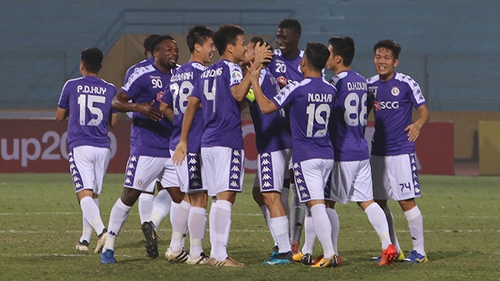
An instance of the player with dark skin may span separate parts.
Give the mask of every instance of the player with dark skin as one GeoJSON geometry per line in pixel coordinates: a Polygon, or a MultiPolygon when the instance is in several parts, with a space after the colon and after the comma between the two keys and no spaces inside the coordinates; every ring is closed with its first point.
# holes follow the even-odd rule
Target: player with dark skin
{"type": "Polygon", "coordinates": [[[298,34],[291,28],[278,28],[276,36],[276,42],[283,56],[284,57],[290,59],[296,58],[300,52],[298,46],[300,39],[300,34],[298,34]]]}
{"type": "MultiPolygon", "coordinates": [[[[153,107],[154,101],[146,103],[129,103],[130,97],[122,91],[119,91],[113,100],[112,105],[113,109],[123,112],[134,111],[138,112],[154,121],[160,121],[163,117],[163,113],[157,108],[153,107]]],[[[179,50],[177,44],[174,40],[167,39],[160,42],[153,52],[155,59],[154,63],[158,68],[166,73],[171,73],[171,71],[177,67],[177,62],[179,55],[179,50]]],[[[124,188],[121,197],[121,199],[125,205],[131,206],[135,203],[142,191],[131,188],[124,188]]],[[[184,195],[177,186],[176,188],[167,188],[174,202],[181,202],[184,196],[184,195]]]]}

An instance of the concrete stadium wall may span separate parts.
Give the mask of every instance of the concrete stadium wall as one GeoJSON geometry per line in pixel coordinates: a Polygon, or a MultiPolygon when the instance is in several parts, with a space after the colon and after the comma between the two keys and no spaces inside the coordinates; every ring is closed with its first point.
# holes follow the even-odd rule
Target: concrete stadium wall
{"type": "Polygon", "coordinates": [[[215,28],[223,23],[234,23],[242,25],[249,34],[264,34],[274,37],[279,21],[285,17],[295,17],[302,23],[303,31],[300,46],[304,47],[308,41],[326,42],[331,35],[348,35],[354,38],[358,51],[352,67],[365,76],[373,76],[372,47],[379,39],[392,38],[403,46],[398,70],[410,75],[421,84],[432,111],[496,111],[500,106],[500,96],[496,94],[496,80],[499,75],[500,47],[496,39],[500,34],[500,19],[497,15],[500,8],[500,1],[492,0],[441,0],[376,0],[372,1],[354,0],[314,0],[310,1],[292,0],[216,0],[212,1],[192,0],[181,1],[165,0],[115,0],[101,1],[97,0],[77,1],[55,0],[37,1],[33,0],[17,1],[7,0],[0,4],[0,107],[5,108],[51,108],[57,100],[60,90],[66,79],[78,76],[78,65],[80,52],[85,47],[96,45],[107,50],[124,34],[136,34],[161,33],[184,34],[188,26],[197,23],[203,23],[215,28]]]}

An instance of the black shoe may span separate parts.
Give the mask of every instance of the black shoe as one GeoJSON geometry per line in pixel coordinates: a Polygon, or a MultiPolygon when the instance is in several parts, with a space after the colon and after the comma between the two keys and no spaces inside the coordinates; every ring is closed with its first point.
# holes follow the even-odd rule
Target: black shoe
{"type": "Polygon", "coordinates": [[[149,257],[154,258],[158,257],[158,252],[157,241],[158,237],[154,228],[154,224],[150,221],[149,222],[145,222],[143,223],[141,228],[144,235],[146,239],[146,255],[149,257]]]}

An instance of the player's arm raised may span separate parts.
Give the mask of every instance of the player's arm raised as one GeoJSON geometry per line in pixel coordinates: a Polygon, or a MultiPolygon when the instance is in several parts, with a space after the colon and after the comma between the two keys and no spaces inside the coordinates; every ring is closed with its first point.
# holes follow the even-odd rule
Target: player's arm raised
{"type": "MultiPolygon", "coordinates": [[[[259,41],[255,48],[255,56],[254,58],[253,67],[257,68],[265,62],[271,62],[273,55],[269,48],[271,48],[266,44],[261,46],[259,41]]],[[[243,101],[249,90],[251,83],[250,73],[247,73],[244,77],[240,84],[235,86],[231,87],[231,92],[235,100],[239,102],[243,101]]]]}
{"type": "Polygon", "coordinates": [[[191,127],[196,111],[199,107],[201,102],[197,97],[189,96],[188,102],[186,110],[184,114],[181,131],[180,141],[176,147],[175,152],[172,158],[174,165],[181,165],[186,157],[187,151],[187,143],[189,134],[191,127]]]}
{"type": "Polygon", "coordinates": [[[125,93],[123,91],[119,91],[117,95],[113,98],[112,103],[112,108],[120,112],[127,112],[134,111],[138,112],[143,115],[146,116],[155,121],[159,121],[163,116],[162,112],[158,108],[153,107],[154,101],[142,103],[130,103],[128,102],[131,98],[125,93]]]}
{"type": "Polygon", "coordinates": [[[411,141],[415,141],[418,137],[420,133],[421,128],[427,123],[430,117],[430,114],[427,105],[426,106],[425,104],[418,107],[417,110],[419,113],[419,118],[413,123],[405,128],[405,131],[408,131],[408,140],[411,141]]]}
{"type": "Polygon", "coordinates": [[[278,108],[275,103],[271,101],[264,95],[261,87],[259,82],[260,74],[262,68],[262,64],[256,68],[251,62],[251,67],[248,67],[249,74],[251,78],[251,83],[253,88],[253,92],[256,100],[262,113],[267,114],[271,113],[278,110],[278,108]]]}

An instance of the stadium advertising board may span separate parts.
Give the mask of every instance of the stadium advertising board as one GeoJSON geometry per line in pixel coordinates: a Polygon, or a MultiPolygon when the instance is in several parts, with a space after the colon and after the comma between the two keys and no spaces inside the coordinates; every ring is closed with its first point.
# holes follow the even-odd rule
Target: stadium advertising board
{"type": "MultiPolygon", "coordinates": [[[[8,119],[0,121],[0,173],[20,173],[24,172],[51,173],[68,172],[67,121],[59,123],[53,120],[19,120],[8,119]]],[[[431,122],[424,127],[419,138],[416,143],[417,155],[420,166],[420,173],[427,174],[454,174],[453,153],[453,124],[444,122],[431,122]]],[[[130,120],[119,120],[117,127],[109,130],[109,135],[111,142],[111,159],[108,169],[108,173],[123,173],[129,154],[130,120]]],[[[255,134],[251,120],[243,120],[242,127],[245,146],[245,172],[254,174],[257,170],[257,152],[255,146],[255,134]]],[[[370,125],[367,129],[366,137],[370,139],[374,129],[370,125]]]]}

